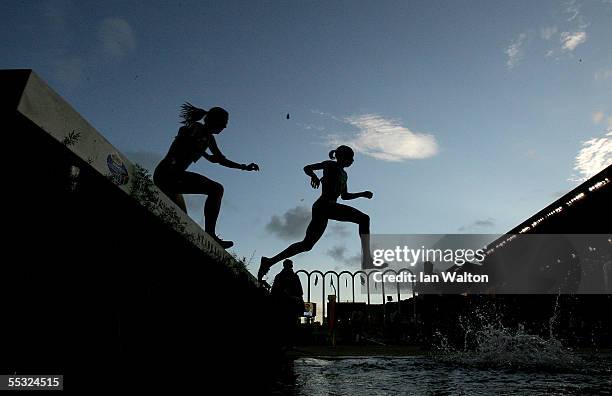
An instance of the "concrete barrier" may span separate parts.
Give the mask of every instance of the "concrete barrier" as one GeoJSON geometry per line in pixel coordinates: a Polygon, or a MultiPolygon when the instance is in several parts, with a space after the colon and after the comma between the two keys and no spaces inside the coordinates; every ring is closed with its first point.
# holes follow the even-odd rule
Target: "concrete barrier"
{"type": "Polygon", "coordinates": [[[115,148],[65,101],[30,70],[1,70],[0,112],[4,126],[3,185],[7,200],[4,227],[5,258],[1,298],[5,308],[2,323],[3,339],[9,343],[0,356],[0,373],[63,374],[65,390],[100,390],[176,388],[208,390],[215,383],[229,389],[265,387],[277,364],[278,349],[266,315],[268,299],[251,274],[150,183],[143,172],[115,148]]]}

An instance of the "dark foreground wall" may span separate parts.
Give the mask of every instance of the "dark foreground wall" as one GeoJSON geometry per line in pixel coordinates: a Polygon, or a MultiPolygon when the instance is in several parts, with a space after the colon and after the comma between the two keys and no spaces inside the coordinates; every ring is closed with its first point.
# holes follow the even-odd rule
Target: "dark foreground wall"
{"type": "MultiPolygon", "coordinates": [[[[214,383],[229,391],[244,388],[254,390],[264,387],[273,374],[277,356],[271,331],[266,324],[267,298],[248,276],[239,276],[224,264],[208,255],[136,202],[62,144],[13,109],[6,90],[1,104],[4,144],[3,191],[9,202],[5,205],[1,299],[3,315],[0,320],[3,344],[0,360],[0,373],[64,374],[65,390],[78,390],[81,395],[87,390],[131,388],[185,388],[210,390],[214,383]],[[72,165],[80,169],[77,183],[69,176],[72,165]]],[[[9,82],[19,91],[19,79],[13,74],[9,82]]],[[[6,83],[6,71],[0,77],[6,83]]]]}

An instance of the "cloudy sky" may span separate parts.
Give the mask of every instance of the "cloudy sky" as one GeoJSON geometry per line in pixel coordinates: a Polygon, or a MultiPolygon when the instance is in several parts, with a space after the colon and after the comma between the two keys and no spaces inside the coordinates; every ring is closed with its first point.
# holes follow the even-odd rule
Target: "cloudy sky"
{"type": "MultiPolygon", "coordinates": [[[[177,130],[179,107],[186,100],[202,107],[221,106],[230,111],[229,127],[217,138],[222,151],[234,161],[260,163],[260,174],[221,168],[202,160],[191,168],[225,184],[226,192],[218,228],[222,237],[235,240],[237,254],[254,258],[250,268],[255,273],[260,255],[271,255],[302,237],[317,191],[311,189],[301,167],[327,159],[327,152],[339,144],[349,144],[359,153],[348,172],[350,191],[373,190],[375,199],[350,201],[372,217],[372,233],[503,233],[612,161],[612,1],[229,1],[6,1],[2,3],[0,62],[2,68],[33,68],[119,149],[148,168],[153,168],[165,152],[177,130]]],[[[295,258],[297,268],[354,269],[359,248],[357,226],[333,224],[313,251],[295,258]]],[[[201,224],[202,197],[189,197],[190,215],[201,224]]]]}

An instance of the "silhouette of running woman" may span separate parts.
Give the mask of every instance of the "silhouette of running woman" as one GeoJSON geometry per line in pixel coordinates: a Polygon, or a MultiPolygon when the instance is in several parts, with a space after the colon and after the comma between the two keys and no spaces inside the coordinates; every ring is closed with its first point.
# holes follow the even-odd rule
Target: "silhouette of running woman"
{"type": "Polygon", "coordinates": [[[182,125],[167,154],[155,169],[153,180],[155,184],[185,212],[187,212],[185,203],[182,194],[206,194],[207,198],[204,207],[205,231],[224,248],[232,247],[234,242],[221,240],[216,234],[216,224],[221,205],[224,190],[222,185],[202,175],[187,171],[188,167],[203,156],[209,161],[226,167],[248,171],[258,171],[260,167],[256,163],[244,164],[239,164],[228,159],[222,154],[216,143],[214,136],[227,127],[229,115],[227,111],[219,107],[213,107],[208,111],[194,106],[189,103],[184,103],[181,108],[182,125]],[[203,123],[197,122],[203,118],[203,123]],[[210,154],[205,151],[210,149],[210,154]]]}
{"type": "Polygon", "coordinates": [[[330,151],[329,156],[331,160],[305,166],[304,171],[311,179],[311,186],[316,189],[322,184],[322,193],[312,206],[312,219],[308,226],[303,240],[295,243],[273,257],[262,257],[257,279],[261,284],[263,276],[269,271],[271,266],[280,261],[306,251],[310,251],[323,234],[330,219],[340,221],[356,223],[359,225],[359,231],[361,240],[363,267],[371,267],[372,261],[370,253],[369,236],[370,219],[368,215],[352,207],[337,203],[337,199],[350,200],[362,197],[372,199],[373,193],[369,191],[350,194],[347,190],[347,174],[344,169],[354,163],[354,152],[349,146],[341,145],[335,150],[330,151]],[[314,170],[323,170],[323,175],[321,179],[315,174],[314,170]]]}

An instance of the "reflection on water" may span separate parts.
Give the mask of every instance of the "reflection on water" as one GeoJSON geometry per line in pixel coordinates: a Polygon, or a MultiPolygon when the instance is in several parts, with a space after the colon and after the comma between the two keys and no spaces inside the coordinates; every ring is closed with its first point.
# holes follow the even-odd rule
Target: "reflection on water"
{"type": "Polygon", "coordinates": [[[612,354],[596,353],[579,353],[564,346],[555,336],[559,300],[557,296],[553,314],[548,323],[548,337],[525,333],[523,323],[514,328],[505,327],[500,313],[493,307],[485,305],[475,308],[467,315],[459,317],[463,346],[449,341],[452,337],[439,331],[435,332],[435,352],[426,356],[392,357],[343,358],[335,359],[301,358],[293,362],[292,375],[278,387],[278,394],[305,395],[539,395],[612,395],[612,354]]]}
{"type": "Polygon", "coordinates": [[[398,358],[389,358],[379,357],[338,359],[330,360],[307,358],[297,359],[294,364],[295,384],[285,386],[282,392],[297,395],[437,395],[441,394],[466,395],[484,395],[501,394],[524,395],[561,395],[612,394],[612,356],[600,357],[581,355],[581,366],[557,370],[545,370],[542,366],[538,370],[495,367],[477,367],[440,360],[431,356],[422,356],[398,358]]]}

